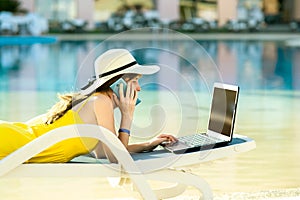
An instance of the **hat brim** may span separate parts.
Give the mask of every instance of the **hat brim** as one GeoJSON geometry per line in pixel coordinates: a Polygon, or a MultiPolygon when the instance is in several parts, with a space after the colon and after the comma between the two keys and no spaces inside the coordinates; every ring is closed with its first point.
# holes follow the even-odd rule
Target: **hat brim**
{"type": "Polygon", "coordinates": [[[142,65],[137,64],[133,65],[134,66],[128,68],[121,71],[122,73],[120,74],[125,73],[133,73],[145,75],[153,74],[159,71],[160,69],[160,67],[156,65],[142,65]]]}
{"type": "Polygon", "coordinates": [[[161,68],[157,65],[143,65],[135,64],[135,65],[110,75],[104,77],[98,78],[94,81],[94,83],[87,88],[83,90],[82,89],[80,93],[83,95],[87,95],[90,94],[96,90],[99,87],[112,78],[121,74],[126,74],[131,73],[144,75],[148,75],[153,74],[159,71],[160,69],[161,68]]]}

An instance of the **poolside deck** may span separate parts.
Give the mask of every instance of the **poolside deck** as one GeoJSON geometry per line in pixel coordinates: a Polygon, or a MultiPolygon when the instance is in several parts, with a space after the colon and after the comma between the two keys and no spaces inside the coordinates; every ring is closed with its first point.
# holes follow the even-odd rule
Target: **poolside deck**
{"type": "Polygon", "coordinates": [[[147,40],[151,39],[160,40],[170,39],[175,40],[181,40],[185,38],[190,38],[196,40],[265,40],[270,40],[274,41],[279,40],[289,40],[291,39],[296,40],[300,40],[300,34],[295,32],[287,33],[256,33],[258,32],[252,33],[192,33],[166,32],[168,31],[163,32],[141,33],[139,32],[137,33],[129,31],[131,32],[126,32],[111,34],[106,33],[100,34],[93,34],[95,33],[87,34],[49,34],[49,36],[54,36],[61,40],[69,40],[73,41],[86,40],[104,40],[108,39],[119,40],[123,40],[121,41],[128,40],[130,41],[135,40],[147,40]],[[152,38],[156,34],[160,34],[159,37],[152,38]]]}

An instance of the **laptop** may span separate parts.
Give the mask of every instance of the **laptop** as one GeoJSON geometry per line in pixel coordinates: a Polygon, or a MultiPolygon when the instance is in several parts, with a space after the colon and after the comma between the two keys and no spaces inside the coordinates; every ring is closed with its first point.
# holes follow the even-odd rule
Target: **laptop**
{"type": "Polygon", "coordinates": [[[161,145],[167,150],[177,154],[188,153],[227,145],[228,143],[232,141],[236,112],[238,100],[239,90],[239,86],[226,84],[222,83],[215,83],[213,89],[213,93],[208,124],[208,128],[206,133],[197,133],[197,134],[179,137],[177,142],[173,144],[166,143],[161,145]]]}

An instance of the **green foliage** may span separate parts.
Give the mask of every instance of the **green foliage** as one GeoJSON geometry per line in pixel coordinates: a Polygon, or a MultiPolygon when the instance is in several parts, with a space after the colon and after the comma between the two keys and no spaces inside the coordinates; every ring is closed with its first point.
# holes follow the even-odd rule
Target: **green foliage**
{"type": "Polygon", "coordinates": [[[20,8],[20,4],[22,4],[17,0],[0,0],[0,13],[1,11],[5,11],[14,12],[12,13],[18,12],[20,8]]]}

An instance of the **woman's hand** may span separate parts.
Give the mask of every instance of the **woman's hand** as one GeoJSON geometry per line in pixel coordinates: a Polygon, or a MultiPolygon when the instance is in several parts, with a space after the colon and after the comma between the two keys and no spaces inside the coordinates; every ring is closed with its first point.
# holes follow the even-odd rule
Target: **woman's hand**
{"type": "Polygon", "coordinates": [[[176,137],[170,134],[161,134],[157,136],[156,137],[149,141],[147,150],[152,150],[162,143],[164,142],[169,143],[175,143],[179,140],[176,137]]]}
{"type": "Polygon", "coordinates": [[[137,143],[128,145],[127,148],[129,152],[134,153],[138,153],[146,151],[150,151],[157,147],[159,145],[164,142],[171,143],[175,143],[178,141],[177,138],[172,135],[168,134],[161,134],[159,135],[147,142],[137,143]]]}
{"type": "Polygon", "coordinates": [[[121,122],[121,126],[119,127],[123,128],[130,129],[133,116],[135,108],[135,104],[138,97],[137,92],[134,87],[131,81],[129,81],[127,85],[126,94],[124,94],[123,89],[124,85],[122,84],[121,83],[119,88],[120,100],[114,93],[113,96],[114,100],[116,104],[119,108],[121,112],[122,116],[121,122]]]}

